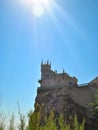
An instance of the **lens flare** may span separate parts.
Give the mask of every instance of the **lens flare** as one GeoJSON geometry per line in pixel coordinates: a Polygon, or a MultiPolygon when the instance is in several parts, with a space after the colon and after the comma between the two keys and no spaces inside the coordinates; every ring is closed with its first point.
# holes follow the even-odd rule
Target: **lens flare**
{"type": "Polygon", "coordinates": [[[34,7],[32,9],[33,14],[36,16],[42,16],[44,13],[44,7],[42,5],[38,4],[34,5],[34,7]]]}
{"type": "Polygon", "coordinates": [[[49,0],[32,0],[32,11],[35,16],[42,16],[50,5],[50,4],[49,0]]]}

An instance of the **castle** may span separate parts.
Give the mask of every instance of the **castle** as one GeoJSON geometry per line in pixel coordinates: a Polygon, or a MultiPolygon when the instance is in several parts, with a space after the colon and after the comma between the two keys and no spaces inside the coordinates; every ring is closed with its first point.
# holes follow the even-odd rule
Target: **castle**
{"type": "Polygon", "coordinates": [[[55,88],[53,87],[59,88],[57,87],[71,86],[69,87],[76,85],[77,83],[77,78],[73,77],[70,77],[66,72],[65,74],[64,69],[62,73],[57,73],[57,72],[52,70],[51,67],[51,62],[50,64],[48,60],[46,63],[43,63],[42,61],[41,66],[41,80],[38,81],[40,84],[42,88],[55,88]]]}
{"type": "MultiPolygon", "coordinates": [[[[43,60],[41,63],[41,79],[37,81],[40,83],[40,87],[43,88],[62,88],[66,86],[67,87],[71,87],[78,86],[77,81],[78,83],[78,79],[76,77],[72,77],[67,74],[63,69],[63,72],[61,73],[57,73],[57,71],[53,71],[51,68],[51,63],[49,63],[49,61],[43,63],[43,60]]],[[[79,87],[83,86],[87,86],[93,84],[98,84],[98,77],[97,77],[89,83],[87,84],[80,85],[79,87]]]]}
{"type": "MultiPolygon", "coordinates": [[[[53,96],[52,100],[49,95],[50,103],[49,101],[47,101],[48,105],[45,105],[49,107],[52,106],[50,102],[53,102],[55,98],[55,101],[57,97],[60,97],[65,96],[65,97],[69,95],[70,98],[76,103],[84,107],[89,111],[89,106],[88,104],[95,100],[95,95],[97,90],[98,92],[98,77],[95,78],[95,79],[88,83],[79,85],[78,82],[77,78],[69,76],[68,74],[64,72],[64,69],[62,73],[57,73],[57,71],[53,71],[51,68],[51,62],[50,64],[48,60],[47,62],[43,63],[42,61],[41,66],[41,78],[38,82],[40,83],[40,88],[39,86],[37,91],[38,95],[36,99],[41,103],[45,101],[44,100],[45,99],[46,101],[48,93],[50,93],[50,95],[54,95],[53,96]],[[40,99],[44,99],[42,100],[40,99]]],[[[61,105],[63,104],[59,105],[57,106],[63,106],[61,105]]],[[[57,110],[59,110],[58,107],[57,110]]],[[[61,102],[63,102],[62,100],[61,102]]]]}
{"type": "Polygon", "coordinates": [[[38,82],[40,83],[40,87],[38,87],[37,91],[37,95],[35,101],[35,108],[37,104],[39,104],[43,106],[43,112],[50,112],[50,111],[53,107],[57,114],[58,113],[62,113],[62,111],[65,115],[66,116],[71,115],[71,116],[75,114],[76,113],[80,117],[82,116],[91,117],[91,109],[90,104],[95,101],[95,95],[97,90],[98,92],[98,77],[95,78],[95,79],[88,83],[79,85],[78,82],[77,78],[69,76],[68,74],[63,71],[62,73],[57,73],[57,71],[53,71],[51,68],[51,62],[50,64],[48,60],[47,62],[41,63],[41,78],[38,82]]]}

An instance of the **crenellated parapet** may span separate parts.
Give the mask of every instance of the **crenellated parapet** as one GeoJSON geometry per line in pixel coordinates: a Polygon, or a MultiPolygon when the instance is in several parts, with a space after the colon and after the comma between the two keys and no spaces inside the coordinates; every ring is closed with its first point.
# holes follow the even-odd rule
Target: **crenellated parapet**
{"type": "Polygon", "coordinates": [[[51,70],[51,62],[47,61],[48,62],[43,62],[42,60],[41,65],[41,73],[44,69],[44,71],[48,71],[51,70]]]}

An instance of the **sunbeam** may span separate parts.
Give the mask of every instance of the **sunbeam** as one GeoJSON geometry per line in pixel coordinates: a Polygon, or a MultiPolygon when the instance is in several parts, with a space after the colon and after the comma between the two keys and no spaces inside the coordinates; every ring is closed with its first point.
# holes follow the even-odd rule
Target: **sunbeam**
{"type": "MultiPolygon", "coordinates": [[[[67,25],[65,25],[65,29],[66,31],[66,26],[69,24],[72,28],[73,29],[77,32],[75,33],[79,33],[79,32],[83,33],[80,29],[79,31],[79,27],[75,24],[74,20],[72,20],[68,13],[59,6],[61,5],[58,5],[54,0],[52,3],[53,7],[56,12],[55,13],[51,11],[48,10],[48,13],[51,18],[52,22],[53,20],[54,25],[62,40],[64,44],[61,46],[65,46],[65,49],[66,47],[73,60],[77,66],[77,68],[80,68],[80,66],[77,61],[77,58],[79,62],[80,58],[79,60],[78,57],[75,52],[73,48],[72,49],[70,45],[72,44],[70,38],[69,39],[67,35],[65,35],[64,26],[61,25],[63,25],[61,21],[66,22],[67,25]],[[58,16],[60,17],[57,17],[58,16]]],[[[81,36],[83,35],[81,34],[80,34],[81,36]]]]}
{"type": "Polygon", "coordinates": [[[89,37],[84,29],[80,27],[78,23],[74,20],[73,20],[66,10],[63,10],[62,6],[61,8],[60,5],[57,4],[57,2],[53,1],[53,6],[57,12],[63,20],[64,21],[68,23],[66,24],[69,24],[74,30],[74,31],[78,32],[79,35],[84,39],[89,39],[89,37]]]}

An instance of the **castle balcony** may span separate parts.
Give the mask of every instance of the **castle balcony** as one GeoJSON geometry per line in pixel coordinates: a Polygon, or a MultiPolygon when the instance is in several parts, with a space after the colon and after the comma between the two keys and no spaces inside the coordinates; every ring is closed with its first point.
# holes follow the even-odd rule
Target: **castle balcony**
{"type": "Polygon", "coordinates": [[[41,78],[40,80],[39,78],[38,83],[40,83],[41,85],[42,81],[41,78]]]}

